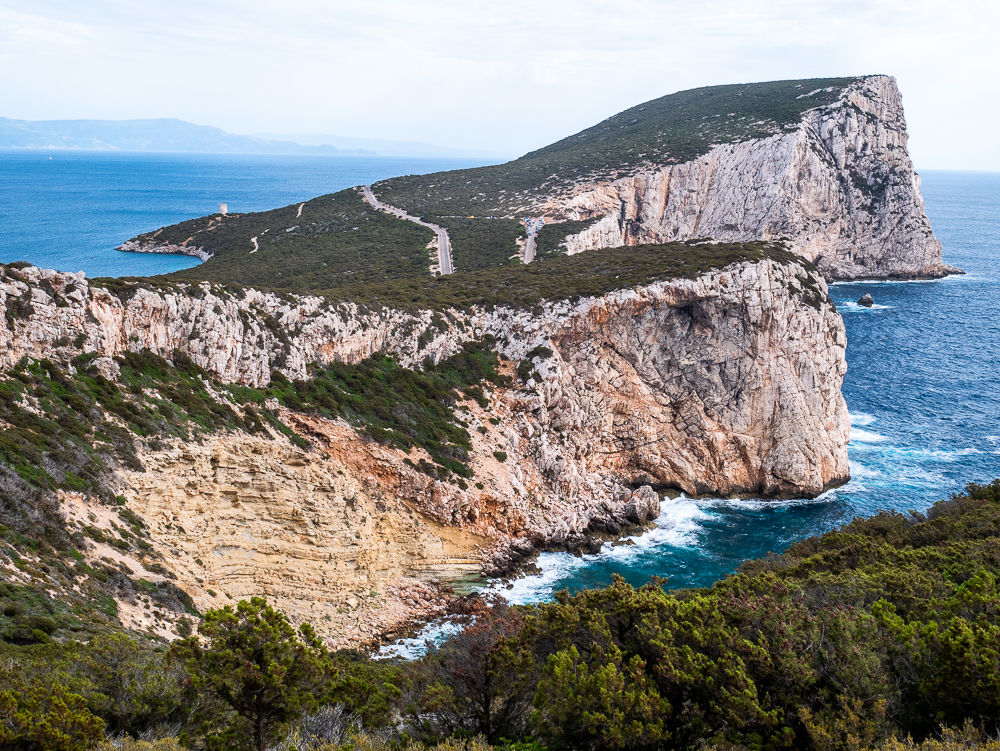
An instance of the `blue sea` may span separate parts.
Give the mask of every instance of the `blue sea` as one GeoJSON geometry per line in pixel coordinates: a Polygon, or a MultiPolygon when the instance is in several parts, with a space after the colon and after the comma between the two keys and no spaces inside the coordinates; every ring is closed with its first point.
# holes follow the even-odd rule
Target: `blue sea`
{"type": "Polygon", "coordinates": [[[843,388],[852,423],[849,450],[851,481],[812,500],[772,501],[681,498],[663,501],[656,529],[632,539],[633,546],[604,547],[601,554],[579,558],[565,553],[544,553],[537,562],[543,573],[495,588],[516,603],[549,599],[554,591],[606,585],[616,573],[638,586],[654,575],[668,578],[668,588],[708,585],[735,569],[743,560],[785,550],[792,542],[880,510],[920,511],[963,490],[969,481],[988,482],[1000,474],[1000,173],[924,171],[922,190],[934,231],[943,244],[945,262],[967,271],[966,275],[925,282],[856,282],[831,285],[831,296],[845,320],[848,368],[843,388]],[[866,309],[855,302],[868,292],[877,304],[866,309]]]}
{"type": "MultiPolygon", "coordinates": [[[[710,584],[747,559],[783,549],[796,540],[882,509],[919,510],[962,490],[969,481],[988,482],[1000,472],[1000,173],[922,172],[927,213],[944,248],[944,261],[968,271],[966,275],[925,282],[863,282],[833,285],[830,292],[844,318],[848,337],[848,371],[843,390],[852,418],[850,483],[812,500],[783,501],[700,499],[666,499],[656,529],[632,539],[633,545],[608,546],[598,555],[543,554],[538,561],[542,574],[492,586],[516,603],[547,599],[558,589],[605,585],[616,572],[638,586],[654,575],[668,578],[671,588],[710,584]],[[870,310],[855,303],[866,292],[877,302],[870,310]]],[[[219,202],[227,202],[231,211],[264,210],[390,176],[475,166],[471,160],[66,153],[0,152],[0,261],[26,260],[43,267],[86,271],[89,276],[159,274],[192,265],[195,259],[117,253],[113,248],[135,234],[215,211],[219,202]]]]}

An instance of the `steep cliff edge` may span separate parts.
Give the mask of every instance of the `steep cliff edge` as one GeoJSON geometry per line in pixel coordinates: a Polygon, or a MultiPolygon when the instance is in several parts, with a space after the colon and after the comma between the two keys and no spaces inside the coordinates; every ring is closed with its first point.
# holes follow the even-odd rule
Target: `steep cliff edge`
{"type": "MultiPolygon", "coordinates": [[[[839,390],[844,371],[844,328],[817,274],[784,255],[733,264],[687,279],[671,279],[571,301],[546,302],[531,309],[503,306],[448,310],[445,318],[433,310],[363,309],[358,304],[244,289],[236,293],[208,285],[159,288],[130,283],[116,295],[74,274],[6,269],[0,297],[10,310],[21,304],[22,317],[8,316],[0,330],[0,365],[7,370],[24,357],[67,362],[81,350],[108,358],[145,350],[170,358],[178,350],[222,382],[266,386],[276,369],[292,379],[308,379],[310,363],[357,362],[379,351],[409,368],[456,353],[464,342],[491,337],[504,360],[523,363],[538,346],[552,353],[532,358],[531,377],[513,387],[496,389],[492,409],[505,405],[529,423],[504,425],[528,434],[530,422],[562,431],[561,443],[581,437],[567,452],[582,468],[594,463],[634,481],[647,474],[657,484],[695,493],[814,494],[845,477],[846,414],[839,390]]],[[[538,438],[531,437],[529,454],[546,455],[538,438]]],[[[568,473],[575,461],[562,458],[568,473]]]]}
{"type": "MultiPolygon", "coordinates": [[[[6,266],[0,284],[0,368],[26,379],[23,362],[40,361],[37,389],[18,398],[24,410],[46,409],[47,394],[60,393],[90,416],[114,408],[92,434],[115,437],[114,424],[134,435],[134,461],[117,462],[95,443],[103,467],[60,473],[41,457],[51,482],[69,487],[97,473],[149,526],[149,536],[200,605],[215,603],[207,590],[236,596],[265,591],[301,618],[322,610],[331,638],[354,640],[384,630],[413,611],[389,608],[371,595],[412,579],[439,579],[504,568],[540,546],[588,546],[590,536],[644,523],[659,514],[659,500],[648,486],[722,495],[813,496],[847,479],[848,418],[840,387],[846,367],[844,327],[816,270],[779,249],[749,249],[743,259],[682,277],[630,285],[596,294],[529,305],[367,309],[355,303],[216,286],[141,282],[93,283],[79,275],[6,266]],[[490,342],[500,356],[501,377],[444,397],[455,404],[440,419],[459,432],[451,472],[436,464],[434,443],[400,448],[355,412],[332,413],[309,403],[309,384],[323,364],[356,363],[361,370],[376,368],[380,352],[416,371],[458,356],[475,342],[490,342]],[[171,360],[206,403],[202,425],[183,421],[181,406],[194,398],[170,380],[171,360]],[[139,413],[182,421],[172,433],[129,428],[139,413]],[[144,361],[160,375],[143,381],[136,374],[144,361]],[[354,622],[363,622],[367,631],[343,635],[354,622]],[[212,403],[226,414],[211,423],[212,403]],[[76,397],[72,379],[87,381],[76,397]]],[[[701,247],[621,248],[620,266],[644,252],[703,252],[701,247]]],[[[401,403],[386,418],[412,422],[414,407],[401,403]]],[[[40,482],[28,467],[22,482],[40,482]]]]}
{"type": "Polygon", "coordinates": [[[871,75],[849,85],[835,102],[805,112],[799,125],[790,132],[716,147],[691,162],[647,170],[547,203],[542,212],[568,215],[576,219],[603,216],[593,227],[567,239],[568,251],[706,237],[728,241],[786,238],[792,250],[813,262],[828,279],[877,278],[933,278],[960,271],[941,262],[942,249],[931,228],[919,190],[919,180],[909,159],[901,95],[892,77],[871,75]]]}

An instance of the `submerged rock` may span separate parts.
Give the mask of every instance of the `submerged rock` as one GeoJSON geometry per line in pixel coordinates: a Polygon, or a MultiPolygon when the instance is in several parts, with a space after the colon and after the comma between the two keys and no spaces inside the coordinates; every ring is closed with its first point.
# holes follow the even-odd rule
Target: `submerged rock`
{"type": "Polygon", "coordinates": [[[860,305],[871,308],[874,304],[873,297],[869,294],[865,294],[856,302],[860,305]]]}

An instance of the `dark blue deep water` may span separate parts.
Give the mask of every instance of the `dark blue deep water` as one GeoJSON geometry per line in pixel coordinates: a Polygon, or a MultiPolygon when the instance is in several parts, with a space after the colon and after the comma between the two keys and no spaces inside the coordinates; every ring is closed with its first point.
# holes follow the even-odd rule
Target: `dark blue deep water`
{"type": "MultiPolygon", "coordinates": [[[[709,584],[751,557],[785,549],[791,542],[880,509],[920,510],[976,481],[989,481],[1000,472],[1000,173],[924,172],[923,191],[933,228],[944,246],[944,261],[967,270],[968,275],[918,283],[855,283],[834,285],[830,291],[847,324],[849,371],[843,388],[853,424],[850,448],[852,481],[811,501],[774,502],[676,499],[664,502],[658,528],[634,540],[635,546],[606,547],[600,555],[576,558],[567,554],[545,554],[538,560],[543,574],[519,579],[505,594],[516,602],[548,598],[555,589],[604,585],[615,572],[640,585],[653,575],[669,577],[670,587],[709,584]],[[854,303],[867,291],[877,303],[869,310],[854,303]]],[[[40,266],[97,275],[140,275],[163,273],[192,265],[195,259],[117,253],[112,248],[138,233],[216,211],[218,202],[227,202],[231,211],[264,210],[395,175],[474,166],[467,160],[65,153],[0,153],[0,261],[27,260],[40,266]]]]}

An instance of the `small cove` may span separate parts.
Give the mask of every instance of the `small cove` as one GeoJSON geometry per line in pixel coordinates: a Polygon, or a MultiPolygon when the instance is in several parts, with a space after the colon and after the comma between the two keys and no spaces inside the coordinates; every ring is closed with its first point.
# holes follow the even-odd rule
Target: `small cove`
{"type": "MultiPolygon", "coordinates": [[[[743,561],[783,550],[796,541],[882,509],[917,512],[962,490],[969,481],[987,482],[1000,474],[1000,281],[1000,173],[930,172],[923,174],[923,192],[934,231],[944,246],[944,260],[965,270],[967,275],[922,282],[852,282],[831,285],[831,296],[843,316],[848,338],[848,372],[842,389],[851,415],[850,482],[815,499],[784,501],[680,498],[663,500],[655,529],[630,539],[635,545],[605,545],[599,554],[577,557],[565,552],[542,553],[535,562],[541,573],[510,582],[494,581],[483,587],[517,604],[549,601],[556,591],[606,586],[616,574],[638,587],[654,576],[665,577],[669,588],[707,586],[736,569],[743,561]],[[876,300],[872,309],[855,303],[866,292],[876,300]]],[[[424,637],[436,642],[448,633],[448,627],[431,623],[418,637],[385,652],[410,656],[422,651],[424,637]]]]}

